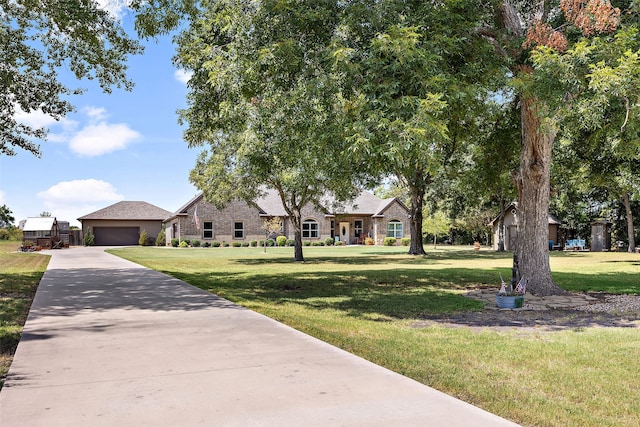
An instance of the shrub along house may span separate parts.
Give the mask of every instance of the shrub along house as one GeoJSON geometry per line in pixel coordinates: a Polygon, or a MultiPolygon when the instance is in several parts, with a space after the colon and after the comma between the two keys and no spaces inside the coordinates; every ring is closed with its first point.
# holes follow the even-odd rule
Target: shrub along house
{"type": "MultiPolygon", "coordinates": [[[[294,229],[277,193],[268,189],[264,196],[250,203],[239,200],[232,201],[225,208],[220,210],[205,200],[202,193],[197,195],[165,221],[167,245],[174,238],[180,240],[198,240],[203,243],[215,241],[226,242],[259,240],[267,237],[263,228],[265,221],[274,218],[280,219],[282,223],[281,233],[276,233],[294,239],[294,229]]],[[[396,198],[382,199],[364,190],[356,199],[340,208],[331,210],[325,209],[318,209],[309,204],[302,211],[302,238],[306,241],[322,241],[330,237],[348,244],[362,244],[368,236],[380,245],[386,236],[398,238],[409,237],[409,213],[407,207],[396,198]]]]}

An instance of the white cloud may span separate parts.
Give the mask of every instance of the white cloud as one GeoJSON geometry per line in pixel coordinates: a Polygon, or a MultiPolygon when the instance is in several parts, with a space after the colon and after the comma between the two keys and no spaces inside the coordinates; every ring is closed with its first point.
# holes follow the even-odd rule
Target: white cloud
{"type": "Polygon", "coordinates": [[[108,116],[106,109],[102,107],[89,106],[84,108],[84,111],[89,118],[93,120],[103,120],[107,118],[108,116]]]}
{"type": "Polygon", "coordinates": [[[92,157],[101,155],[115,151],[124,149],[133,141],[142,136],[136,131],[131,129],[125,124],[109,124],[105,122],[98,122],[100,123],[88,125],[75,134],[71,139],[70,143],[70,147],[72,151],[79,155],[92,157]]]}
{"type": "Polygon", "coordinates": [[[64,181],[54,185],[48,189],[37,194],[37,197],[45,201],[56,202],[60,201],[69,202],[84,201],[82,202],[105,201],[119,200],[124,197],[119,194],[113,185],[105,181],[93,179],[64,181]]]}
{"type": "Polygon", "coordinates": [[[59,220],[68,221],[73,225],[79,225],[76,219],[83,216],[105,207],[110,204],[125,199],[112,184],[101,180],[91,179],[84,180],[64,181],[50,187],[46,190],[38,193],[37,197],[42,200],[45,210],[49,212],[59,220]]]}
{"type": "Polygon", "coordinates": [[[69,141],[70,135],[78,129],[79,122],[72,120],[68,119],[64,119],[60,122],[61,130],[56,132],[51,131],[47,138],[50,142],[63,143],[69,141]]]}
{"type": "Polygon", "coordinates": [[[47,128],[59,122],[56,119],[49,115],[39,110],[32,111],[28,113],[23,111],[17,104],[15,107],[15,114],[14,116],[17,122],[22,123],[31,127],[36,128],[47,128]]]}
{"type": "Polygon", "coordinates": [[[193,72],[184,70],[185,69],[179,69],[174,72],[174,78],[179,81],[185,84],[189,81],[193,74],[193,72]]]}
{"type": "Polygon", "coordinates": [[[127,9],[129,2],[121,0],[97,0],[98,6],[99,8],[108,12],[116,19],[121,20],[124,15],[126,9],[127,9]]]}

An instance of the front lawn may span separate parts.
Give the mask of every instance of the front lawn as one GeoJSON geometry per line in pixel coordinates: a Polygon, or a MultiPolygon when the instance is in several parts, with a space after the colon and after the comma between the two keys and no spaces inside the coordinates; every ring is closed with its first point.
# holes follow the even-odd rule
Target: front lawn
{"type": "Polygon", "coordinates": [[[35,293],[41,278],[48,264],[50,257],[37,253],[20,253],[16,252],[21,243],[17,241],[0,241],[0,390],[10,366],[15,351],[35,293]]]}
{"type": "MultiPolygon", "coordinates": [[[[475,252],[469,248],[446,248],[431,252],[425,257],[405,256],[406,247],[305,247],[306,263],[293,263],[291,248],[268,248],[266,255],[261,248],[131,248],[112,250],[115,254],[169,274],[266,315],[379,364],[521,424],[529,426],[635,426],[640,423],[639,380],[640,331],[636,328],[604,327],[584,327],[554,331],[536,330],[451,327],[422,319],[456,312],[481,310],[483,305],[460,295],[467,289],[490,286],[497,289],[500,274],[510,277],[511,255],[485,251],[475,252]]],[[[552,253],[552,270],[559,285],[573,291],[602,291],[618,293],[640,293],[640,258],[637,254],[615,253],[552,253]]]]}

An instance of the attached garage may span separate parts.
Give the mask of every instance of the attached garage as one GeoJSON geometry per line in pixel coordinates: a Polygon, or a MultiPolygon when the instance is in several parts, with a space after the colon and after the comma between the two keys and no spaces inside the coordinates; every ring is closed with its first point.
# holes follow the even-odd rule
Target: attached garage
{"type": "Polygon", "coordinates": [[[95,245],[100,246],[121,246],[138,245],[139,241],[140,230],[139,227],[93,227],[93,233],[95,237],[95,245]]]}
{"type": "Polygon", "coordinates": [[[122,201],[77,219],[82,223],[83,236],[90,232],[94,235],[94,244],[100,246],[130,246],[139,244],[140,233],[145,231],[149,239],[154,240],[162,229],[163,220],[171,216],[171,212],[145,202],[137,201],[122,201]]]}

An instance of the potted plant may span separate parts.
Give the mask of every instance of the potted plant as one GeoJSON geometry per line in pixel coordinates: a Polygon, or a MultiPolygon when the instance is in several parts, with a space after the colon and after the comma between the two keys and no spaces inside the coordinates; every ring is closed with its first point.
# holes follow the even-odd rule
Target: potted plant
{"type": "Polygon", "coordinates": [[[496,296],[496,303],[499,308],[507,308],[511,309],[524,307],[524,297],[526,290],[526,281],[523,277],[514,288],[514,282],[511,281],[508,288],[501,275],[501,287],[496,296]]]}
{"type": "Polygon", "coordinates": [[[24,252],[28,252],[33,251],[33,247],[34,243],[32,241],[28,240],[24,240],[20,248],[20,250],[24,252]]]}

